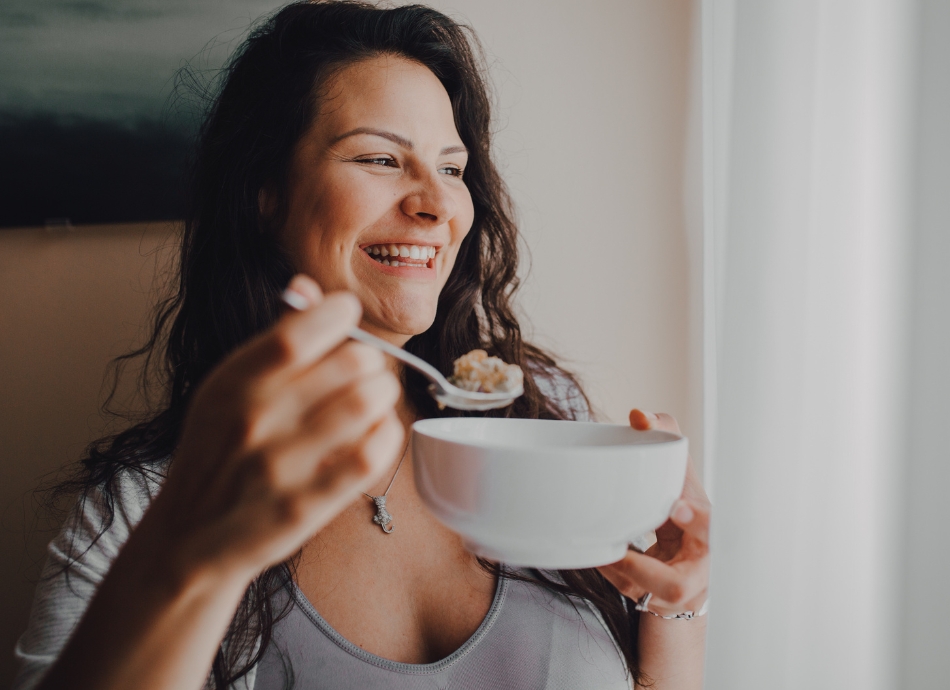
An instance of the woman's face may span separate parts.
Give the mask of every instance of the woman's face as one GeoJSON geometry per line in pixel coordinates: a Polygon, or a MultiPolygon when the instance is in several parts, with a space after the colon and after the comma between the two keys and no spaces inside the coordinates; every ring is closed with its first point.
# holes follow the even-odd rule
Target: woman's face
{"type": "Polygon", "coordinates": [[[428,68],[402,58],[387,56],[365,60],[342,69],[326,84],[319,114],[298,145],[291,164],[289,192],[289,215],[280,235],[281,244],[290,251],[297,269],[314,277],[325,291],[350,290],[358,296],[364,307],[363,327],[401,345],[411,336],[425,331],[434,321],[438,297],[454,265],[459,246],[472,225],[474,213],[471,197],[462,176],[468,155],[456,129],[450,100],[443,86],[428,68]]]}

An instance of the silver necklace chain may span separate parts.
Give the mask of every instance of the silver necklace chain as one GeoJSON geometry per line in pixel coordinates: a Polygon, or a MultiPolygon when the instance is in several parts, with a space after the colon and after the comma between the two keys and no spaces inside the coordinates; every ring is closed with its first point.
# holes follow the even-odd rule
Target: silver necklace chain
{"type": "Polygon", "coordinates": [[[399,462],[391,480],[385,492],[380,496],[374,496],[362,491],[362,493],[373,501],[376,506],[377,512],[373,518],[373,522],[381,527],[382,531],[387,534],[392,533],[393,527],[391,526],[393,518],[386,508],[386,498],[393,485],[407,454],[409,445],[408,439],[399,462]]]}

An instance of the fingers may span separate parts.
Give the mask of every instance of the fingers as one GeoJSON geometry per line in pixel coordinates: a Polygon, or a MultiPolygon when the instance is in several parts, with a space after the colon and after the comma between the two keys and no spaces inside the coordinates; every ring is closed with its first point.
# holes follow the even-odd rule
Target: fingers
{"type": "Polygon", "coordinates": [[[362,311],[359,301],[352,293],[338,292],[327,296],[318,304],[306,311],[285,314],[273,329],[263,345],[266,352],[273,355],[275,365],[299,370],[322,358],[347,338],[348,331],[359,323],[362,311]]]}
{"type": "Polygon", "coordinates": [[[680,499],[674,506],[669,519],[686,534],[700,542],[703,546],[708,548],[709,540],[709,526],[710,514],[707,506],[696,503],[687,499],[680,499]]]}
{"type": "MultiPolygon", "coordinates": [[[[667,414],[662,413],[658,414],[634,408],[629,414],[629,420],[632,427],[637,430],[642,431],[657,429],[681,435],[681,430],[676,419],[667,414]]],[[[702,484],[698,476],[691,458],[688,462],[686,475],[682,497],[689,500],[694,504],[708,507],[709,502],[702,484]]]]}
{"type": "Polygon", "coordinates": [[[309,479],[319,463],[343,449],[355,445],[392,410],[402,390],[392,372],[384,371],[372,376],[356,381],[307,414],[299,425],[295,425],[280,438],[268,444],[269,448],[265,455],[272,457],[271,466],[266,469],[270,484],[276,488],[287,488],[309,479]]]}
{"type": "Polygon", "coordinates": [[[682,612],[705,592],[708,578],[708,559],[704,558],[696,561],[684,561],[671,565],[635,551],[628,551],[624,560],[597,569],[622,593],[630,599],[639,599],[647,592],[651,592],[657,605],[650,607],[658,612],[682,612]]]}
{"type": "Polygon", "coordinates": [[[304,274],[297,274],[290,282],[285,290],[282,294],[282,299],[287,306],[299,311],[303,311],[319,303],[323,300],[323,293],[319,286],[315,281],[304,274]]]}
{"type": "Polygon", "coordinates": [[[305,431],[300,435],[304,439],[312,439],[313,449],[324,456],[337,447],[355,443],[373,426],[393,409],[401,394],[401,387],[394,374],[388,371],[382,371],[374,375],[361,379],[327,400],[311,411],[303,421],[302,426],[305,431]]]}
{"type": "Polygon", "coordinates": [[[300,463],[300,453],[306,453],[305,446],[299,446],[281,458],[281,464],[293,466],[300,472],[302,464],[309,467],[309,476],[301,479],[296,486],[285,493],[290,499],[282,502],[291,509],[283,517],[289,521],[302,521],[301,527],[305,533],[310,534],[320,529],[342,511],[363,491],[369,488],[398,457],[403,447],[404,429],[395,412],[391,412],[376,424],[355,444],[343,447],[321,458],[315,463],[300,463]]]}
{"type": "Polygon", "coordinates": [[[635,601],[639,600],[649,591],[634,579],[632,578],[614,564],[598,567],[597,569],[619,592],[628,598],[635,601]]]}
{"type": "Polygon", "coordinates": [[[683,579],[674,567],[649,556],[629,550],[625,558],[617,563],[599,568],[618,588],[621,592],[646,590],[653,593],[654,596],[670,602],[678,600],[683,596],[683,579]]]}
{"type": "Polygon", "coordinates": [[[302,372],[289,384],[283,384],[284,393],[292,392],[296,405],[301,409],[311,408],[343,388],[362,378],[374,375],[387,369],[384,355],[378,350],[370,346],[354,341],[349,341],[340,346],[324,359],[302,372]]]}
{"type": "Polygon", "coordinates": [[[382,352],[361,343],[350,341],[340,346],[327,356],[293,378],[276,374],[258,382],[252,391],[247,407],[247,421],[243,428],[243,439],[252,444],[266,438],[274,438],[295,433],[300,425],[307,426],[319,409],[326,407],[329,402],[344,398],[346,389],[362,381],[388,372],[382,352]]]}
{"type": "Polygon", "coordinates": [[[654,413],[642,411],[638,409],[633,409],[629,414],[629,420],[632,427],[639,431],[645,431],[651,429],[654,422],[658,421],[658,417],[654,413]]]}
{"type": "Polygon", "coordinates": [[[279,436],[292,433],[312,415],[314,410],[339,397],[345,389],[361,380],[387,371],[385,359],[381,352],[369,346],[353,341],[348,341],[338,347],[329,355],[291,379],[286,376],[271,376],[257,384],[247,406],[248,423],[244,429],[244,438],[253,443],[263,438],[279,436]]]}
{"type": "Polygon", "coordinates": [[[361,344],[348,342],[348,333],[358,322],[362,312],[358,300],[348,292],[323,296],[317,283],[300,275],[289,284],[284,300],[295,305],[271,328],[232,353],[202,383],[191,402],[175,463],[191,462],[188,478],[179,480],[174,468],[162,494],[175,492],[189,533],[205,533],[205,543],[223,544],[222,551],[237,553],[231,561],[254,571],[285,558],[354,499],[354,493],[376,480],[400,451],[404,431],[394,408],[402,392],[396,376],[389,371],[381,354],[361,344]]]}
{"type": "MultiPolygon", "coordinates": [[[[650,609],[664,615],[682,612],[702,603],[707,588],[709,569],[709,512],[707,504],[698,504],[681,498],[674,506],[667,525],[673,524],[683,532],[682,536],[675,539],[676,548],[667,554],[669,560],[665,562],[656,556],[629,551],[622,561],[599,568],[600,572],[626,596],[636,601],[649,591],[654,595],[650,609]]],[[[661,530],[657,530],[657,536],[661,537],[661,530]]]]}
{"type": "Polygon", "coordinates": [[[629,414],[629,420],[632,427],[637,430],[644,431],[652,429],[656,429],[666,431],[677,434],[681,434],[680,428],[676,419],[669,415],[664,413],[655,413],[634,408],[629,414]]]}
{"type": "Polygon", "coordinates": [[[325,356],[345,340],[349,331],[359,323],[362,311],[359,301],[352,293],[338,292],[327,296],[318,303],[303,311],[291,311],[283,315],[274,327],[253,339],[226,362],[222,369],[228,377],[238,376],[242,379],[271,375],[290,376],[297,374],[325,356]]]}
{"type": "Polygon", "coordinates": [[[353,484],[353,491],[365,490],[398,459],[405,439],[405,429],[395,413],[391,413],[371,429],[357,445],[321,463],[311,481],[311,491],[317,496],[326,496],[340,493],[345,490],[345,484],[353,484]]]}

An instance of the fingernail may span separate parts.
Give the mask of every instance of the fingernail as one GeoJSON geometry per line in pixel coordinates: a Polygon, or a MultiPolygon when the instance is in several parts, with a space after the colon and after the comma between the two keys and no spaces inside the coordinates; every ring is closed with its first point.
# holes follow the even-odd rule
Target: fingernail
{"type": "Polygon", "coordinates": [[[630,422],[634,429],[641,431],[645,431],[653,428],[655,422],[658,418],[656,415],[650,412],[635,408],[630,412],[630,422]]]}
{"type": "Polygon", "coordinates": [[[307,310],[311,306],[311,302],[305,295],[289,286],[283,291],[281,296],[282,300],[291,307],[299,311],[307,310]]]}
{"type": "Polygon", "coordinates": [[[672,516],[675,521],[685,525],[691,522],[694,516],[694,512],[687,502],[679,501],[675,507],[672,516]]]}

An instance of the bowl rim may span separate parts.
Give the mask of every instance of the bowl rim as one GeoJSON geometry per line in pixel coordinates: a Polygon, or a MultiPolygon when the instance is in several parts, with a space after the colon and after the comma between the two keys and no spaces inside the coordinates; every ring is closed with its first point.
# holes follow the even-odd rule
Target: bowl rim
{"type": "Polygon", "coordinates": [[[417,435],[430,439],[463,447],[478,448],[540,450],[540,446],[516,446],[508,443],[485,440],[474,441],[451,438],[444,434],[427,431],[426,427],[448,422],[459,423],[475,422],[502,425],[512,423],[566,424],[627,429],[638,434],[649,434],[660,436],[660,440],[637,444],[593,445],[579,445],[563,447],[543,447],[546,452],[575,452],[580,449],[600,449],[601,451],[634,448],[643,448],[669,444],[688,443],[688,439],[684,435],[660,429],[640,430],[634,429],[627,424],[607,423],[585,421],[483,417],[439,417],[419,420],[412,424],[411,431],[413,438],[417,435]]]}

